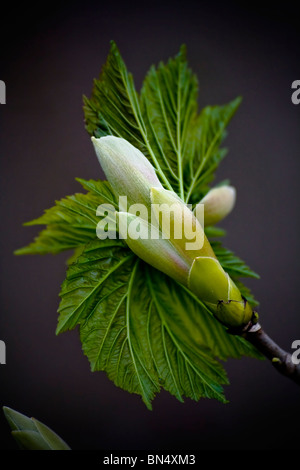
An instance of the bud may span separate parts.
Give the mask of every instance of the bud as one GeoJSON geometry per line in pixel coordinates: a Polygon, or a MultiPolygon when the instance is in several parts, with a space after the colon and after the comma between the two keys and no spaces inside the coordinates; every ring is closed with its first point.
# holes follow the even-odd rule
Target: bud
{"type": "Polygon", "coordinates": [[[204,257],[196,257],[189,274],[188,286],[191,291],[197,295],[200,299],[204,299],[217,318],[224,324],[228,326],[234,327],[247,324],[251,320],[252,314],[252,310],[248,302],[244,300],[239,290],[227,273],[223,269],[218,260],[214,258],[204,257]]]}
{"type": "Polygon", "coordinates": [[[140,203],[150,207],[150,191],[151,187],[163,188],[156,175],[155,170],[147,158],[136,148],[125,139],[112,136],[106,136],[99,138],[91,137],[100,164],[116,196],[127,196],[127,200],[129,205],[140,203]]]}
{"type": "MultiPolygon", "coordinates": [[[[204,204],[204,221],[206,226],[214,225],[227,216],[232,210],[235,204],[236,196],[236,191],[234,187],[227,185],[217,187],[210,190],[206,195],[200,202],[200,204],[204,204]]],[[[197,205],[195,209],[197,209],[197,205]]]]}
{"type": "Polygon", "coordinates": [[[11,433],[18,444],[21,450],[71,450],[67,443],[51,429],[43,423],[34,418],[30,418],[8,407],[4,406],[3,411],[9,425],[12,431],[11,433]]]}
{"type": "MultiPolygon", "coordinates": [[[[219,263],[205,234],[203,224],[196,217],[197,211],[193,212],[180,198],[177,194],[162,187],[151,164],[143,154],[124,139],[110,136],[93,140],[97,155],[108,180],[117,196],[127,196],[130,205],[144,204],[148,212],[148,216],[125,210],[121,207],[118,216],[120,237],[125,239],[130,249],[143,260],[187,287],[203,302],[209,307],[219,321],[229,327],[243,326],[252,319],[252,311],[237,287],[219,263]]],[[[210,191],[201,202],[207,205],[211,220],[219,220],[230,211],[233,206],[235,194],[234,187],[220,187],[210,191]]]]}

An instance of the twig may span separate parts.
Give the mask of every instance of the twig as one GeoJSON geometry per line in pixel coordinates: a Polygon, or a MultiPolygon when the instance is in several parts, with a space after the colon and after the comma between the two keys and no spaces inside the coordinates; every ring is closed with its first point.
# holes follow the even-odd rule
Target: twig
{"type": "Polygon", "coordinates": [[[300,385],[300,364],[295,364],[292,360],[292,356],[277,345],[264,331],[259,323],[256,323],[246,330],[242,335],[245,339],[255,346],[263,355],[271,361],[273,366],[282,374],[291,379],[296,383],[300,385]]]}

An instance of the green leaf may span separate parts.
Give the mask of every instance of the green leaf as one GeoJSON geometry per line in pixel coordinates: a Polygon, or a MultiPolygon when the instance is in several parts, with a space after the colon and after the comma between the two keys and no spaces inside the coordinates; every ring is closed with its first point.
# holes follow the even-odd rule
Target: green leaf
{"type": "Polygon", "coordinates": [[[214,241],[210,241],[212,247],[218,259],[225,271],[229,274],[232,279],[237,279],[241,277],[249,277],[259,279],[259,275],[255,272],[249,267],[238,257],[230,250],[222,246],[222,244],[218,241],[212,240],[214,241]]]}
{"type": "Polygon", "coordinates": [[[143,299],[141,295],[136,296],[136,272],[139,261],[135,256],[118,241],[108,240],[102,241],[98,240],[91,243],[77,260],[69,269],[60,294],[62,299],[59,309],[60,314],[57,333],[80,324],[80,333],[83,349],[90,361],[92,370],[105,370],[110,378],[117,385],[131,392],[140,394],[148,407],[150,407],[157,385],[145,363],[147,356],[142,357],[138,352],[137,342],[144,339],[142,331],[136,328],[134,320],[135,314],[139,319],[140,311],[143,307],[143,299]]]}
{"type": "Polygon", "coordinates": [[[182,286],[153,268],[144,263],[118,240],[106,240],[92,241],[69,269],[61,290],[60,314],[57,333],[79,326],[83,350],[90,362],[92,371],[103,370],[116,385],[130,392],[141,395],[147,407],[151,409],[151,402],[161,386],[182,401],[184,396],[197,400],[201,397],[215,398],[226,402],[221,385],[228,383],[225,371],[216,358],[240,357],[244,355],[258,356],[254,348],[238,337],[228,335],[224,327],[217,322],[204,305],[182,286]]]}
{"type": "Polygon", "coordinates": [[[94,135],[98,137],[110,134],[112,135],[121,136],[136,146],[144,145],[143,142],[142,132],[144,131],[141,119],[137,95],[134,85],[132,75],[128,73],[125,64],[115,43],[112,40],[110,51],[105,65],[103,66],[99,80],[95,79],[91,100],[84,96],[84,107],[86,128],[90,135],[94,135]]]}
{"type": "Polygon", "coordinates": [[[78,193],[74,195],[66,197],[56,202],[55,206],[46,210],[42,216],[24,224],[25,226],[40,225],[46,225],[46,228],[40,232],[33,242],[26,246],[15,251],[15,255],[57,253],[83,246],[91,240],[95,239],[96,235],[96,227],[101,218],[96,215],[97,207],[101,204],[110,204],[116,207],[116,201],[108,183],[105,181],[99,181],[78,179],[82,186],[89,191],[85,194],[78,193]]]}
{"type": "Polygon", "coordinates": [[[224,360],[231,358],[239,358],[244,355],[254,357],[262,357],[252,345],[239,336],[235,336],[229,335],[224,327],[213,315],[203,302],[185,287],[174,281],[153,268],[150,268],[152,283],[153,286],[152,291],[156,291],[159,305],[164,305],[164,316],[176,336],[185,344],[195,350],[208,351],[211,356],[224,360]]]}
{"type": "Polygon", "coordinates": [[[115,272],[120,273],[119,268],[124,264],[131,266],[131,262],[135,255],[131,251],[124,247],[123,242],[118,240],[100,240],[96,240],[87,245],[82,253],[73,264],[69,267],[65,281],[63,282],[60,295],[62,299],[59,308],[59,319],[57,329],[57,333],[73,328],[79,323],[83,321],[93,310],[99,306],[98,302],[101,297],[102,287],[107,278],[111,279],[116,276],[115,272]]]}
{"type": "Polygon", "coordinates": [[[226,235],[226,231],[222,228],[215,226],[209,226],[205,227],[205,234],[209,239],[211,243],[211,239],[216,238],[223,237],[226,235]]]}
{"type": "Polygon", "coordinates": [[[215,172],[220,163],[227,153],[226,149],[219,148],[227,134],[226,128],[237,110],[241,102],[241,97],[238,97],[224,106],[208,106],[203,109],[197,119],[196,127],[197,131],[195,138],[195,149],[193,158],[185,157],[184,166],[184,180],[186,188],[186,201],[190,203],[197,203],[205,194],[209,188],[208,184],[213,180],[215,172]]]}
{"type": "Polygon", "coordinates": [[[70,448],[63,439],[59,436],[47,426],[34,418],[30,418],[8,407],[4,406],[3,409],[4,414],[10,426],[12,431],[11,433],[22,450],[70,450],[70,448]]]}
{"type": "Polygon", "coordinates": [[[111,188],[109,183],[107,181],[97,180],[85,180],[81,178],[75,178],[83,187],[85,189],[89,192],[89,195],[93,195],[98,198],[98,202],[101,204],[104,203],[113,205],[118,210],[118,202],[114,193],[111,188]]]}

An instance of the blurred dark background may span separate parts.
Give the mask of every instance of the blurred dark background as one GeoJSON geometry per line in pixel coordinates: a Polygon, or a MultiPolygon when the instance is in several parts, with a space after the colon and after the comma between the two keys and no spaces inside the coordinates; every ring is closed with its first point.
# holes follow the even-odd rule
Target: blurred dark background
{"type": "MultiPolygon", "coordinates": [[[[219,169],[217,181],[228,177],[236,187],[238,196],[235,210],[222,225],[228,230],[226,245],[248,262],[261,276],[261,280],[248,282],[260,303],[259,312],[264,328],[282,347],[291,352],[292,341],[300,338],[299,301],[299,231],[300,107],[291,103],[291,83],[300,78],[298,14],[291,2],[280,2],[280,7],[241,6],[239,2],[186,2],[117,3],[113,2],[65,2],[61,5],[43,3],[41,11],[37,4],[7,5],[1,16],[0,79],[6,82],[8,104],[0,106],[1,210],[1,292],[0,339],[6,342],[8,364],[0,366],[0,403],[42,420],[57,432],[75,449],[211,450],[299,449],[300,389],[295,384],[278,374],[268,362],[246,358],[228,361],[226,366],[231,384],[225,391],[230,403],[226,405],[210,400],[179,402],[164,391],[153,402],[153,412],[148,411],[139,397],[120,390],[102,372],[92,373],[82,352],[77,330],[55,336],[59,289],[65,275],[67,255],[36,257],[14,257],[13,250],[30,242],[37,232],[35,228],[23,228],[22,223],[38,216],[57,199],[82,189],[73,178],[103,178],[84,126],[81,95],[90,95],[93,78],[98,75],[109,51],[109,41],[114,38],[139,90],[149,66],[176,54],[182,42],[187,45],[189,62],[200,81],[199,106],[225,103],[239,95],[243,96],[242,105],[230,125],[226,145],[230,151],[219,169]]],[[[2,449],[17,449],[1,410],[0,421],[2,449]]]]}

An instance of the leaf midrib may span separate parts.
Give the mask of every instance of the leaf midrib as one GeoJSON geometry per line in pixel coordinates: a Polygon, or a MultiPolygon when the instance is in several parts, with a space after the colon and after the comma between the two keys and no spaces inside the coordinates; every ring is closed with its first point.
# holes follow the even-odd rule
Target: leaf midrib
{"type": "MultiPolygon", "coordinates": [[[[127,294],[126,311],[127,338],[129,348],[133,363],[140,386],[145,404],[150,409],[152,408],[151,403],[148,399],[147,394],[145,390],[144,385],[140,377],[136,363],[135,357],[133,349],[133,345],[131,344],[130,335],[130,299],[132,291],[133,281],[138,267],[140,262],[138,257],[137,260],[133,268],[131,276],[129,281],[127,294]]],[[[147,374],[153,383],[153,381],[151,377],[147,371],[147,374]]]]}

